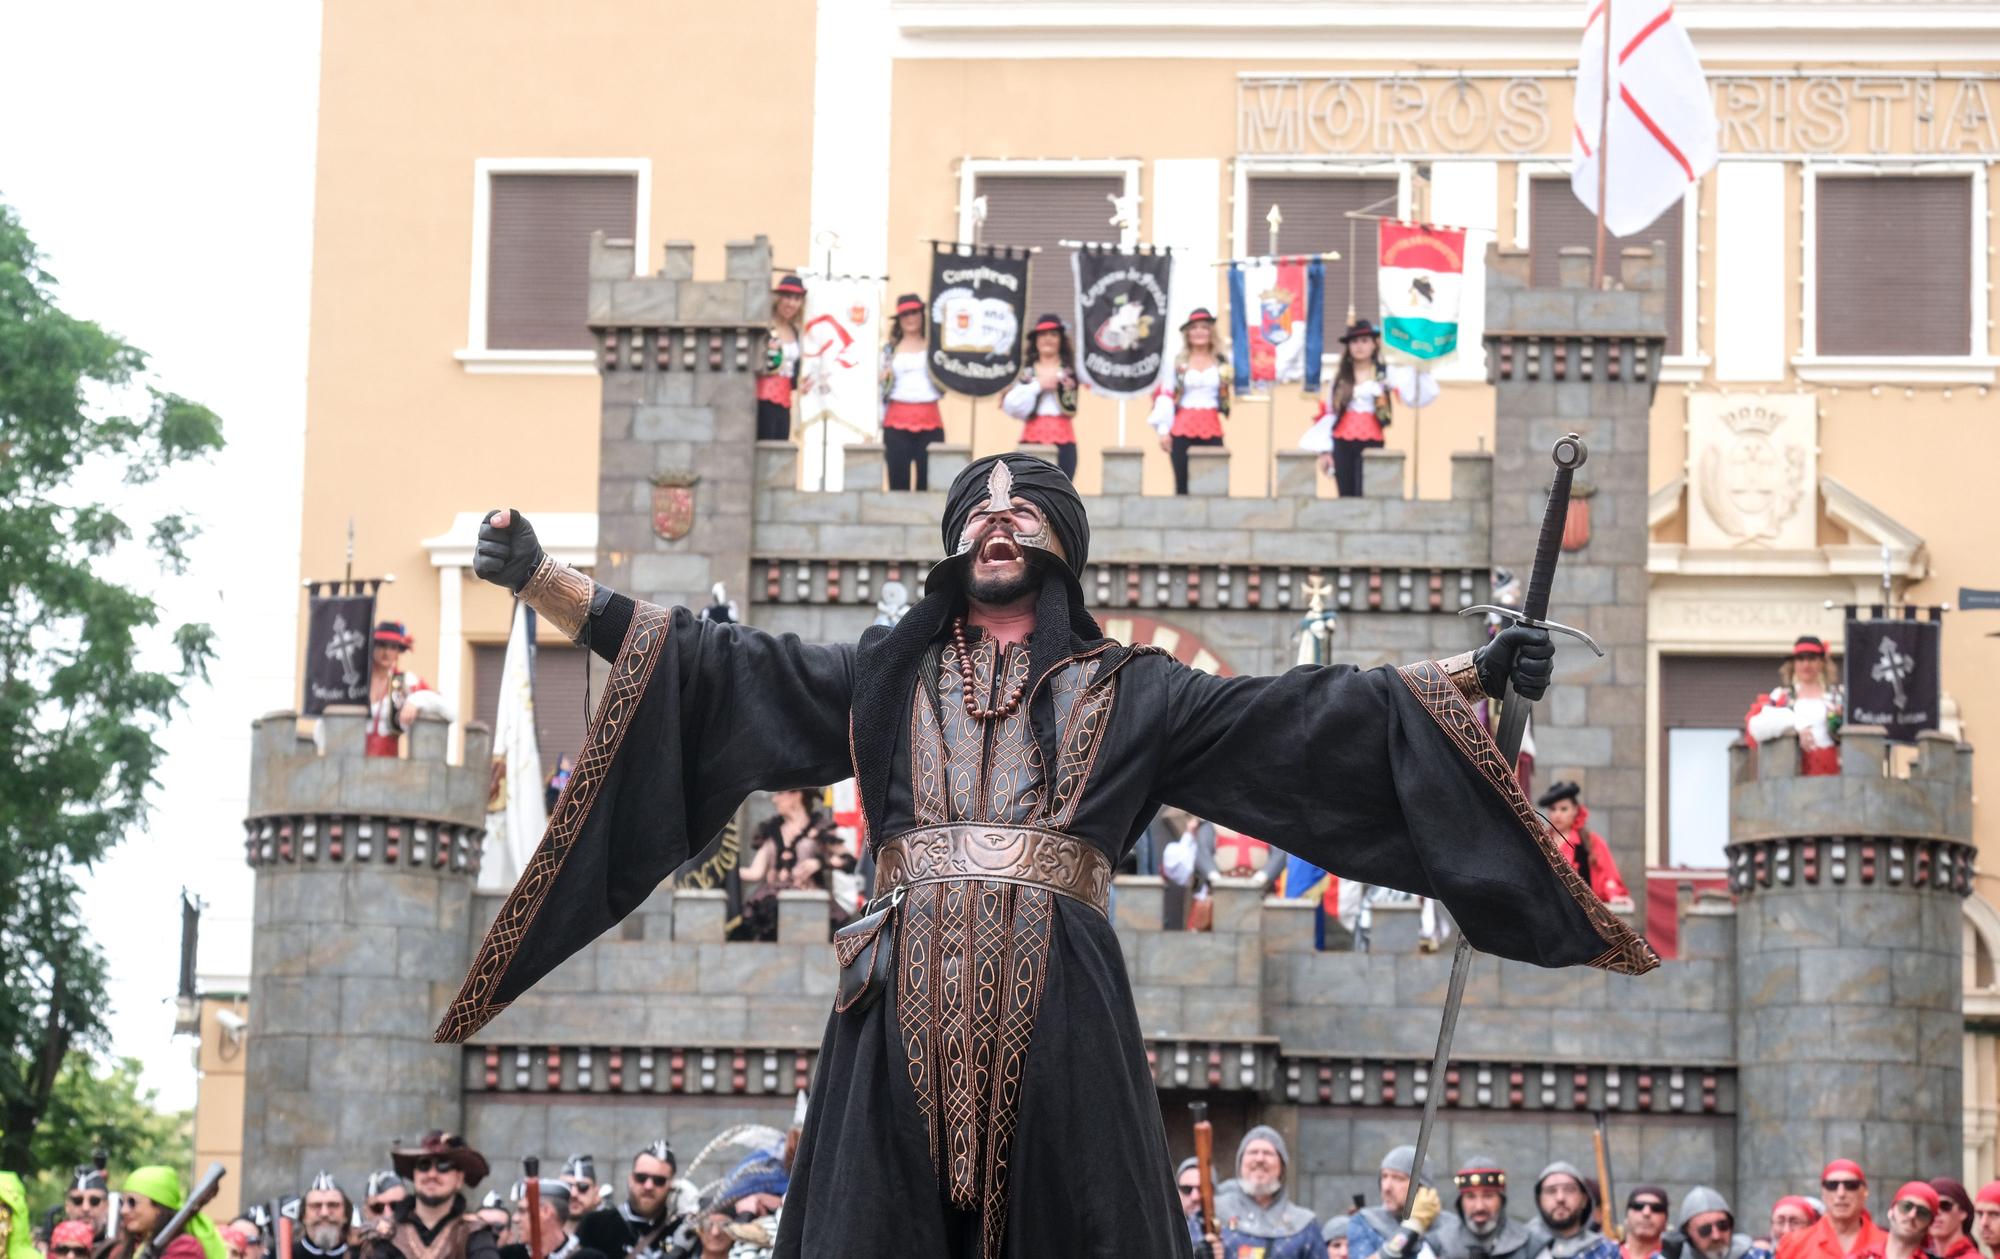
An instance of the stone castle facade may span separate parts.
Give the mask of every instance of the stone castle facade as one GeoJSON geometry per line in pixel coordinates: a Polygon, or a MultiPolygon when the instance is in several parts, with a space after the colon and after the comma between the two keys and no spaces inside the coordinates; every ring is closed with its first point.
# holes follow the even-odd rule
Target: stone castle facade
{"type": "MultiPolygon", "coordinates": [[[[1173,1145],[1186,1146],[1184,1100],[1209,1101],[1226,1151],[1249,1123],[1272,1122],[1291,1139],[1299,1198],[1329,1212],[1371,1187],[1381,1153],[1412,1138],[1428,1091],[1444,1089],[1435,1171],[1476,1150],[1498,1153],[1524,1182],[1554,1157],[1587,1163],[1593,1114],[1607,1111],[1616,1183],[1718,1184],[1749,1221],[1836,1151],[1861,1158],[1880,1182],[1958,1166],[1959,899],[1970,892],[1970,749],[1932,738],[1907,765],[1868,730],[1849,730],[1840,777],[1803,779],[1782,749],[1736,765],[1731,798],[1734,903],[1698,902],[1684,911],[1678,956],[1642,979],[1478,960],[1446,1078],[1428,1078],[1450,956],[1418,952],[1410,913],[1379,910],[1373,953],[1313,952],[1312,907],[1270,899],[1251,881],[1221,882],[1212,932],[1163,931],[1159,879],[1121,878],[1114,910],[1173,1145]]],[[[421,724],[403,762],[365,759],[358,713],[329,713],[316,748],[285,712],[259,722],[247,851],[258,880],[245,1134],[246,1198],[292,1189],[323,1165],[353,1183],[395,1139],[435,1125],[460,1128],[503,1169],[526,1156],[594,1152],[610,1168],[662,1133],[685,1152],[734,1121],[783,1122],[810,1079],[835,980],[822,900],[786,893],[777,943],[725,943],[720,892],[657,890],[625,923],[553,973],[466,1046],[434,1046],[428,1038],[499,898],[473,891],[484,818],[488,734],[470,725],[461,764],[447,764],[444,725],[421,724]]],[[[1109,632],[1217,671],[1266,672],[1290,666],[1309,587],[1323,585],[1340,620],[1334,657],[1361,666],[1452,655],[1482,632],[1455,612],[1489,597],[1492,565],[1524,568],[1539,525],[1551,441],[1573,428],[1589,441],[1592,528],[1557,576],[1553,615],[1589,631],[1608,651],[1601,661],[1561,639],[1560,685],[1537,713],[1538,777],[1579,777],[1624,869],[1643,868],[1647,423],[1665,327],[1663,275],[1648,250],[1627,250],[1618,291],[1590,292],[1584,259],[1567,259],[1563,288],[1531,288],[1524,254],[1490,257],[1486,345],[1498,396],[1495,450],[1456,456],[1448,499],[1404,500],[1401,456],[1371,452],[1365,499],[1320,499],[1311,455],[1281,451],[1271,499],[1228,498],[1225,450],[1196,450],[1189,498],[1142,496],[1137,450],[1106,451],[1085,590],[1109,632]]],[[[694,282],[690,249],[670,244],[659,275],[635,276],[631,247],[599,239],[591,257],[591,317],[602,347],[599,578],[640,598],[701,606],[721,581],[753,625],[819,640],[850,640],[875,618],[884,582],[918,583],[939,549],[942,488],[970,456],[965,446],[930,447],[932,492],[883,493],[880,447],[847,447],[845,491],[801,492],[791,445],[754,442],[751,374],[770,253],[761,241],[731,247],[724,281],[694,282]],[[655,489],[693,485],[693,526],[677,539],[655,528],[655,489]]]]}

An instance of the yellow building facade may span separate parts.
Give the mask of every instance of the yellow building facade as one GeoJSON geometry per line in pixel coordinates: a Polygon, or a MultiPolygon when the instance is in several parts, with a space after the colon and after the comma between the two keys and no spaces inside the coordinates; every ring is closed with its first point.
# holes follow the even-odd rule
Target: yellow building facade
{"type": "MultiPolygon", "coordinates": [[[[598,380],[581,314],[588,230],[632,238],[645,267],[672,241],[693,241],[697,278],[720,276],[725,242],[766,234],[781,266],[883,277],[886,295],[927,288],[931,239],[1037,246],[1029,309],[1070,314],[1065,239],[1142,241],[1175,249],[1175,309],[1225,306],[1224,260],[1265,251],[1274,203],[1280,252],[1329,252],[1329,319],[1375,314],[1372,217],[1409,217],[1472,229],[1472,294],[1485,242],[1526,249],[1552,273],[1558,248],[1588,241],[1589,216],[1567,190],[1572,83],[1583,5],[1540,0],[1212,3],[788,0],[754,6],[669,1],[614,9],[515,3],[427,8],[348,0],[325,6],[301,578],[338,574],[350,517],[358,523],[357,574],[396,574],[381,607],[415,632],[412,662],[469,716],[506,627],[508,600],[469,576],[470,529],[482,509],[510,504],[531,516],[557,555],[587,564],[596,550],[598,380]]],[[[1799,632],[1838,641],[1844,603],[1956,604],[1960,586],[1999,587],[1990,490],[2000,458],[1992,295],[1994,165],[2000,153],[2000,10],[1963,0],[1685,0],[1676,10],[1705,60],[1721,124],[1722,162],[1640,239],[1665,248],[1671,281],[1669,359],[1652,417],[1650,597],[1647,860],[1656,867],[1711,868],[1721,852],[1708,759],[1799,632]]],[[[1445,497],[1451,452],[1488,445],[1494,420],[1475,296],[1438,402],[1390,429],[1416,496],[1445,497]]],[[[1957,612],[1943,628],[1946,713],[1972,741],[2000,721],[2000,615],[1957,612]]],[[[1314,408],[1294,390],[1238,406],[1228,425],[1233,494],[1262,495],[1272,447],[1296,443],[1314,408]]],[[[1098,448],[1145,445],[1147,492],[1167,493],[1171,474],[1136,406],[1086,397],[1078,416],[1081,488],[1095,489],[1098,448]]],[[[1994,1172],[2000,1068],[1990,1037],[1968,1033],[1968,1175],[1994,1172]]],[[[2000,940],[1999,886],[1985,877],[1967,925],[1969,1014],[1985,1018],[2000,940]]],[[[948,400],[946,435],[983,453],[1013,445],[1013,426],[991,402],[948,400]]],[[[2000,792],[2000,757],[1980,758],[1975,794],[2000,792]]],[[[1980,846],[2000,846],[2000,821],[1980,813],[1980,846]]]]}

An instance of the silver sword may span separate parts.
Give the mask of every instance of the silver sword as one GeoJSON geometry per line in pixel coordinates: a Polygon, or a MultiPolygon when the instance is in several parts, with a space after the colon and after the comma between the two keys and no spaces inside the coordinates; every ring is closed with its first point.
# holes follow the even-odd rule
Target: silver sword
{"type": "MultiPolygon", "coordinates": [[[[1572,432],[1557,440],[1550,453],[1555,467],[1523,606],[1519,610],[1483,604],[1461,610],[1460,616],[1492,615],[1508,621],[1575,637],[1602,657],[1605,651],[1584,631],[1546,619],[1552,582],[1561,552],[1561,542],[1575,470],[1587,461],[1587,449],[1580,435],[1572,432]]],[[[1434,1127],[1457,1021],[1474,951],[1461,927],[1453,958],[1437,1045],[1427,1083],[1423,1113],[1413,1159],[1411,1188],[1405,1198],[1401,1218],[1408,1219],[1434,1127]]],[[[1515,769],[1532,702],[1514,693],[1510,679],[1503,691],[1494,739],[1509,770],[1515,769]]]]}

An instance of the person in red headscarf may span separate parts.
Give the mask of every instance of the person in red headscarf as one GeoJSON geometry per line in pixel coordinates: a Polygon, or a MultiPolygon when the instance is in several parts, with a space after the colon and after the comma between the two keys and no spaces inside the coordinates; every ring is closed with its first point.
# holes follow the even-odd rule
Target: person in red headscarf
{"type": "Polygon", "coordinates": [[[888,488],[893,492],[910,490],[913,470],[916,490],[928,490],[928,460],[925,447],[945,438],[939,403],[944,395],[929,371],[925,302],[918,294],[908,292],[897,299],[894,328],[884,348],[881,361],[882,425],[888,488]]]}
{"type": "Polygon", "coordinates": [[[1870,1217],[1866,1209],[1868,1187],[1861,1166],[1849,1159],[1835,1159],[1824,1167],[1820,1181],[1827,1214],[1810,1227],[1787,1235],[1778,1245],[1777,1259],[1844,1259],[1883,1243],[1888,1236],[1870,1217]]]}
{"type": "Polygon", "coordinates": [[[1188,494],[1188,450],[1195,446],[1220,446],[1223,442],[1223,421],[1230,411],[1229,375],[1222,367],[1226,354],[1217,337],[1215,316],[1206,308],[1195,308],[1180,328],[1184,349],[1161,375],[1156,386],[1155,403],[1148,422],[1160,435],[1161,447],[1171,455],[1177,496],[1188,494]]]}
{"type": "Polygon", "coordinates": [[[1780,668],[1780,686],[1757,698],[1746,715],[1745,726],[1749,740],[1760,744],[1796,730],[1801,760],[1800,773],[1808,775],[1839,774],[1838,735],[1845,700],[1840,688],[1829,681],[1827,650],[1821,638],[1804,634],[1796,640],[1792,655],[1780,668]]]}
{"type": "Polygon", "coordinates": [[[1073,348],[1065,323],[1055,314],[1044,314],[1029,331],[1030,354],[1018,381],[1002,397],[1003,412],[1024,423],[1020,439],[1022,445],[1046,443],[1055,445],[1058,465],[1066,476],[1074,477],[1077,465],[1077,450],[1073,418],[1077,409],[1078,387],[1073,348]]]}
{"type": "Polygon", "coordinates": [[[1939,1213],[1940,1194],[1929,1184],[1921,1180],[1906,1183],[1896,1191],[1888,1216],[1889,1226],[1881,1241],[1855,1251],[1854,1259],[1939,1259],[1928,1243],[1929,1232],[1939,1213]]]}
{"type": "Polygon", "coordinates": [[[1928,1182],[1938,1195],[1938,1203],[1929,1234],[1929,1250],[1942,1259],[1965,1259],[1969,1256],[1980,1256],[1979,1248],[1969,1234],[1973,1219],[1973,1202],[1963,1183],[1950,1177],[1937,1177],[1928,1182]]]}
{"type": "Polygon", "coordinates": [[[366,755],[393,758],[400,754],[400,738],[422,714],[434,715],[451,720],[451,705],[420,676],[400,669],[401,656],[412,648],[414,642],[404,622],[384,621],[377,625],[372,640],[369,714],[366,730],[366,755]]]}
{"type": "Polygon", "coordinates": [[[1974,1231],[1978,1242],[1985,1247],[1989,1254],[2000,1253],[2000,1180],[1989,1182],[1979,1190],[1974,1205],[1974,1231]]]}

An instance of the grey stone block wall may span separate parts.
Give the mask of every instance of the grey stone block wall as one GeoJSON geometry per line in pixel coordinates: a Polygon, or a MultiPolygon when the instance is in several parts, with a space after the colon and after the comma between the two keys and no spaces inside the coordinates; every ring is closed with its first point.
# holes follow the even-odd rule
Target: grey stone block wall
{"type": "Polygon", "coordinates": [[[467,729],[464,766],[444,762],[444,722],[420,723],[407,759],[365,757],[361,714],[335,710],[321,721],[325,752],[296,736],[296,715],[276,712],[255,725],[248,854],[255,876],[244,1126],[245,1202],[295,1192],[323,1167],[351,1187],[382,1164],[392,1140],[461,1125],[460,1050],[431,1043],[434,1024],[463,979],[473,937],[469,910],[485,816],[489,735],[481,724],[467,729]]]}
{"type": "Polygon", "coordinates": [[[1583,435],[1590,457],[1576,476],[1572,512],[1589,511],[1588,543],[1563,555],[1551,592],[1550,619],[1588,631],[1608,653],[1601,659],[1570,638],[1557,636],[1559,686],[1533,716],[1537,788],[1559,778],[1581,782],[1594,828],[1604,835],[1636,895],[1641,891],[1630,873],[1644,869],[1647,606],[1646,582],[1649,421],[1666,334],[1666,268],[1648,248],[1628,247],[1622,252],[1618,289],[1590,290],[1588,257],[1565,257],[1564,288],[1532,288],[1528,252],[1489,246],[1485,346],[1497,400],[1492,491],[1491,560],[1527,580],[1552,477],[1551,446],[1568,431],[1583,435]]]}
{"type": "Polygon", "coordinates": [[[1839,775],[1800,777],[1796,745],[1790,738],[1732,751],[1730,877],[1737,896],[1737,973],[1741,1112],[1738,1123],[1739,1209],[1758,1219],[1778,1197],[1812,1183],[1828,1158],[1853,1157],[1879,1186],[1953,1172],[1962,1159],[1962,898],[1971,893],[1971,748],[1942,735],[1926,735],[1907,777],[1893,776],[1887,741],[1877,728],[1845,729],[1839,775]]]}

